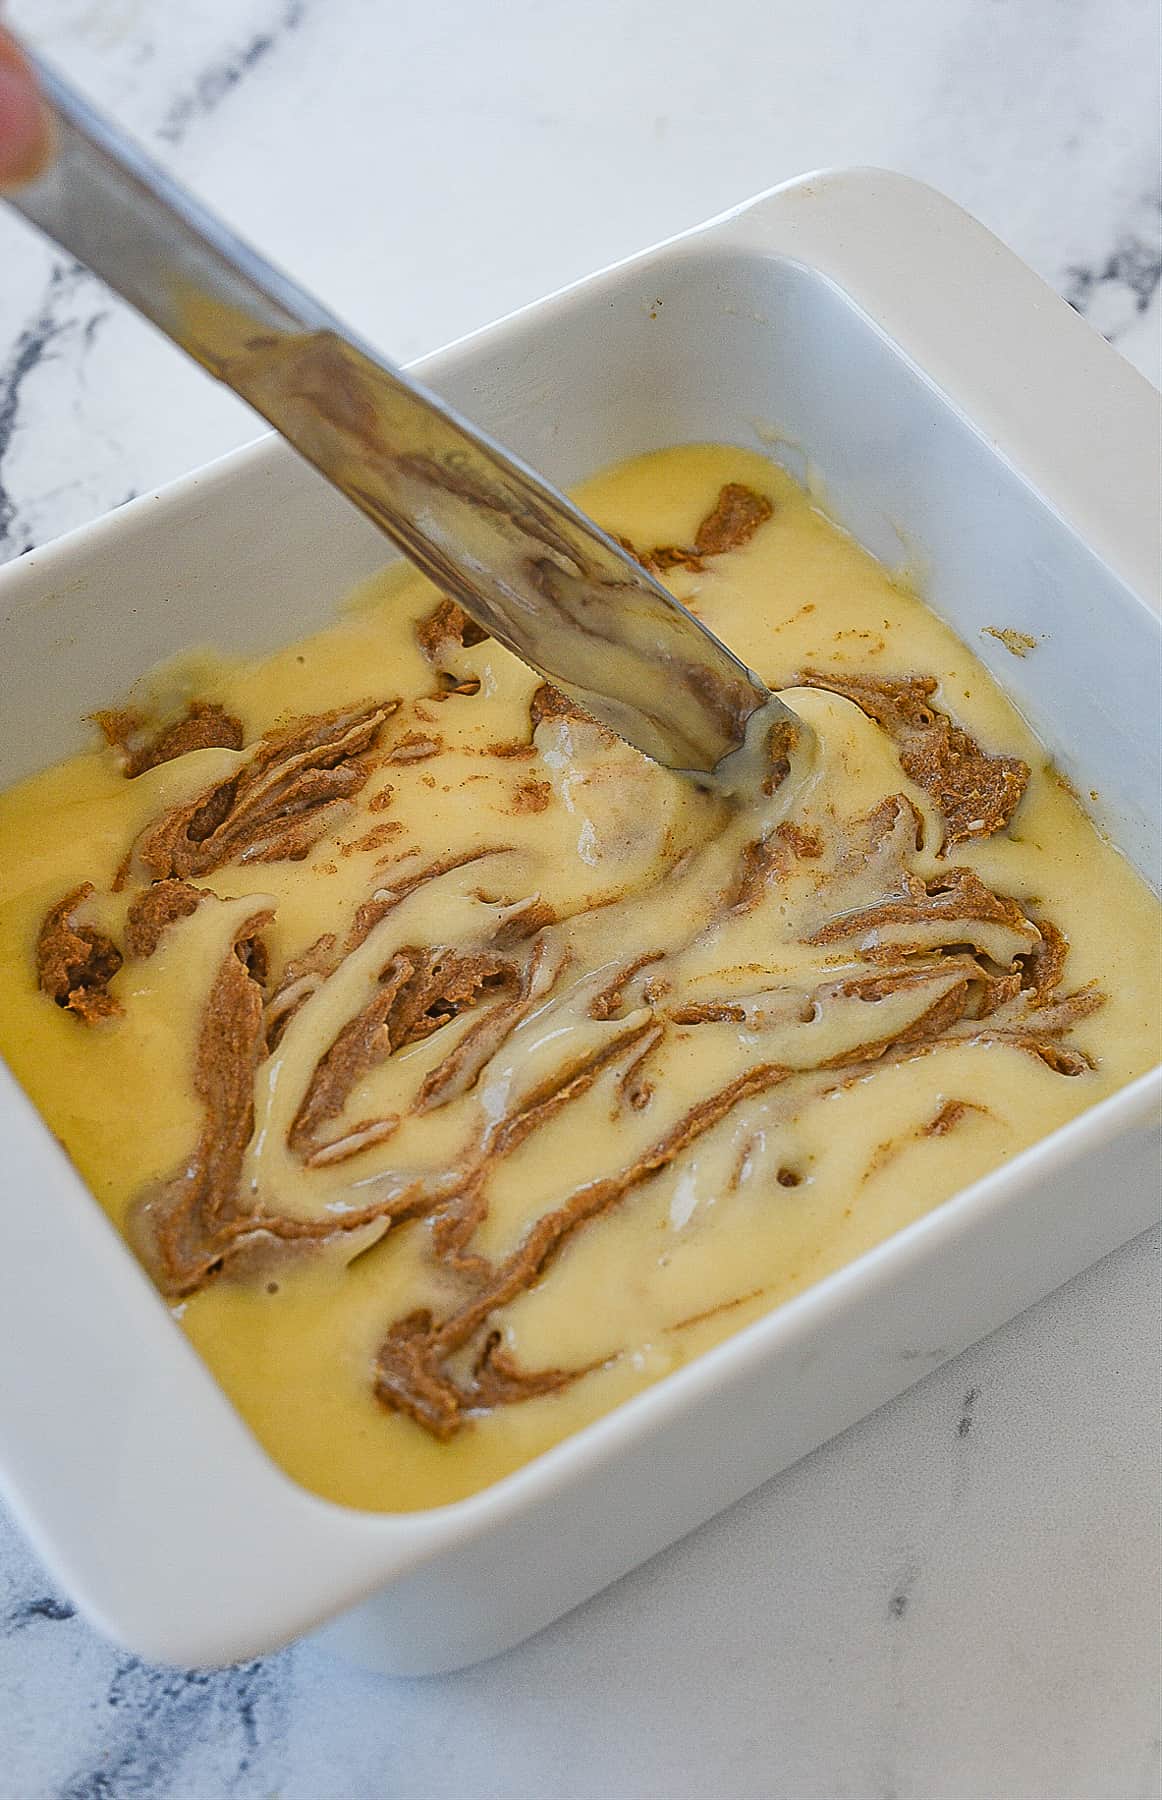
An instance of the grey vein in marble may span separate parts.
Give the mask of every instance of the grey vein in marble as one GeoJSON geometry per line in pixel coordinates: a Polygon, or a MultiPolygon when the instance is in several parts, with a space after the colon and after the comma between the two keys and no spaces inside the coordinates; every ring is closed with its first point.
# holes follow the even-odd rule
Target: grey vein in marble
{"type": "MultiPolygon", "coordinates": [[[[193,1800],[183,1771],[192,1756],[209,1760],[214,1770],[215,1792],[230,1796],[240,1791],[260,1750],[266,1750],[286,1727],[291,1653],[245,1663],[220,1671],[180,1670],[146,1664],[137,1658],[100,1645],[97,1669],[87,1670],[86,1685],[98,1689],[90,1703],[94,1726],[86,1757],[54,1783],[52,1800],[158,1800],[164,1795],[193,1800]]],[[[29,1587],[18,1578],[18,1592],[0,1612],[0,1645],[22,1634],[51,1633],[65,1660],[83,1656],[87,1631],[71,1604],[49,1590],[29,1587]]],[[[0,1770],[0,1792],[6,1800],[17,1799],[0,1770]]],[[[19,1573],[36,1578],[30,1560],[19,1573]]]]}
{"type": "Polygon", "coordinates": [[[64,1622],[76,1617],[76,1607],[52,1594],[42,1594],[18,1603],[0,1615],[0,1637],[10,1637],[31,1625],[41,1622],[64,1622]]]}
{"type": "Polygon", "coordinates": [[[93,278],[76,262],[54,263],[38,312],[27,324],[17,338],[0,375],[0,560],[34,547],[31,537],[22,538],[19,522],[19,507],[4,483],[4,464],[19,426],[23,389],[30,376],[45,362],[60,339],[79,333],[84,350],[91,348],[107,310],[94,311],[83,322],[69,312],[79,289],[93,278]]]}
{"type": "Polygon", "coordinates": [[[158,128],[158,137],[172,144],[180,143],[194,124],[214,111],[251,71],[267,58],[286,36],[300,25],[305,14],[305,0],[284,0],[276,16],[267,27],[256,32],[240,47],[225,54],[200,73],[188,91],[173,101],[158,128]]]}
{"type": "Polygon", "coordinates": [[[957,1424],[957,1435],[959,1439],[964,1440],[969,1436],[974,1423],[973,1414],[976,1403],[980,1396],[978,1387],[973,1386],[968,1389],[961,1404],[960,1415],[957,1424]]]}
{"type": "Polygon", "coordinates": [[[1083,316],[1088,317],[1111,343],[1117,344],[1132,323],[1149,312],[1162,282],[1162,195],[1154,194],[1142,201],[1140,225],[1120,232],[1109,254],[1095,264],[1070,265],[1063,297],[1083,316]]]}
{"type": "Polygon", "coordinates": [[[918,1563],[908,1562],[893,1587],[888,1604],[889,1617],[894,1620],[902,1620],[906,1613],[912,1597],[912,1591],[919,1577],[920,1571],[918,1563]]]}
{"type": "Polygon", "coordinates": [[[175,1769],[193,1749],[213,1746],[224,1793],[233,1794],[251,1767],[255,1753],[277,1735],[284,1722],[286,1705],[277,1659],[245,1663],[223,1671],[176,1670],[149,1666],[132,1657],[122,1657],[116,1664],[104,1698],[105,1709],[116,1717],[102,1743],[99,1765],[82,1766],[67,1777],[59,1791],[60,1800],[158,1800],[159,1795],[174,1792],[175,1769]]]}

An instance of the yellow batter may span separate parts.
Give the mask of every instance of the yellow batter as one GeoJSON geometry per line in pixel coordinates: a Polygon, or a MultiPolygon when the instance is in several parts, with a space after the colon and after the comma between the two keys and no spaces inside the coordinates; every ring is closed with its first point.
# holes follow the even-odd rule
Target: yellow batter
{"type": "Polygon", "coordinates": [[[640,549],[687,547],[658,561],[676,592],[814,728],[743,808],[698,792],[540,694],[538,679],[493,642],[462,629],[418,576],[389,572],[319,635],[251,665],[193,658],[152,686],[150,702],[163,725],[197,697],[241,725],[236,737],[127,773],[124,754],[97,748],[0,796],[0,1049],[106,1210],[141,1251],[201,1354],[271,1455],[306,1487],[351,1506],[406,1510],[451,1500],[484,1486],[883,1238],[1144,1071],[1157,1055],[1158,905],[1087,819],[1018,715],[964,645],[765,460],[733,448],[694,447],[641,458],[586,485],[581,504],[640,549]],[[948,799],[924,758],[948,729],[1010,787],[1006,825],[948,799]],[[698,527],[726,483],[742,484],[773,509],[734,549],[695,556],[698,527]],[[87,976],[59,973],[93,949],[87,976]]]}

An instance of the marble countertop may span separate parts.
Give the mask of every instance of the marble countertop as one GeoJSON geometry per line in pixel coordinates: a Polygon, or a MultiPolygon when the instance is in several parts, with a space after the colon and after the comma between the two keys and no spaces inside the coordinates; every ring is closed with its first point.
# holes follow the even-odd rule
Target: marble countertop
{"type": "MultiPolygon", "coordinates": [[[[1159,1792],[1159,1235],[1140,1239],[531,1643],[474,1671],[413,1683],[353,1673],[308,1645],[218,1675],[154,1669],[107,1646],[86,1629],[0,1517],[0,1794],[78,1800],[361,1800],[367,1795],[463,1800],[1148,1800],[1159,1792]]],[[[179,173],[367,335],[405,359],[807,167],[858,162],[895,166],[941,186],[1007,240],[1154,381],[1162,379],[1156,5],[1153,0],[881,0],[875,7],[726,0],[710,12],[679,0],[597,0],[572,11],[539,0],[387,6],[372,0],[12,0],[11,18],[179,173]]],[[[13,218],[0,217],[0,559],[12,556],[255,435],[253,419],[13,218]]]]}

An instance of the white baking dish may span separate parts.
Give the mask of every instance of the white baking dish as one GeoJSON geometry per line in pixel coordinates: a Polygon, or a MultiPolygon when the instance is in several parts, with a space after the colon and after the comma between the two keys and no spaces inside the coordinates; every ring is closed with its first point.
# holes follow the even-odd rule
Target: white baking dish
{"type": "MultiPolygon", "coordinates": [[[[141,1654],[184,1664],[224,1662],[267,1650],[325,1621],[349,1649],[395,1673],[456,1667],[517,1642],[864,1414],[1150,1223],[1158,1212],[1159,1077],[1146,1077],[833,1276],[489,1490],[450,1507],[395,1517],[344,1510],[302,1491],[272,1465],[220,1392],[20,1091],[0,1069],[0,1140],[5,1145],[0,1307],[8,1347],[0,1377],[0,1462],[6,1494],[51,1568],[97,1625],[141,1654]]],[[[1146,874],[1159,851],[1158,396],[1004,248],[944,198],[897,176],[858,171],[802,179],[472,337],[424,364],[425,378],[551,476],[566,483],[629,453],[696,438],[762,443],[796,472],[820,472],[831,512],[878,555],[916,570],[932,603],[995,670],[1082,791],[1098,790],[1101,822],[1146,874]],[[982,626],[1011,626],[1038,637],[1037,652],[1018,662],[982,626]]],[[[196,642],[252,652],[313,628],[354,583],[385,560],[383,541],[280,444],[268,439],[1,572],[4,690],[0,777],[5,783],[78,746],[83,714],[117,696],[148,665],[196,642]]]]}

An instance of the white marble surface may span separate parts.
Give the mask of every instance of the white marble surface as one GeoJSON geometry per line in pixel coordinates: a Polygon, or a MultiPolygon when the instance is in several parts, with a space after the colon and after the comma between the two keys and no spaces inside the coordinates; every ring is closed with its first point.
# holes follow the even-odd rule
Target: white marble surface
{"type": "MultiPolygon", "coordinates": [[[[360,1800],[369,1795],[461,1800],[1148,1800],[1159,1792],[1159,1237],[1141,1239],[529,1645],[473,1672],[423,1683],[351,1674],[307,1646],[220,1676],[153,1670],[105,1646],[84,1627],[0,1520],[0,1796],[86,1800],[360,1800]]],[[[595,1],[574,10],[542,0],[395,0],[12,0],[10,16],[236,223],[398,357],[410,356],[795,172],[828,163],[880,162],[933,180],[1007,239],[1153,379],[1159,380],[1158,12],[1152,0],[803,0],[595,1]]],[[[254,434],[251,418],[10,217],[0,217],[0,556],[12,556],[254,434]]]]}

